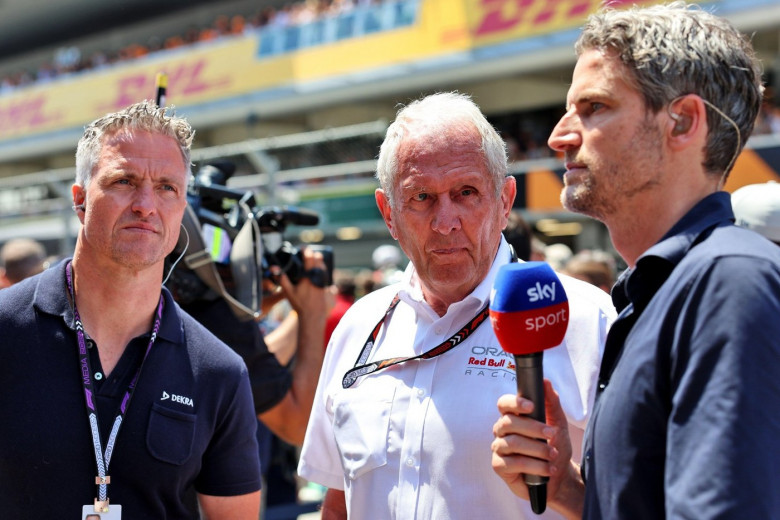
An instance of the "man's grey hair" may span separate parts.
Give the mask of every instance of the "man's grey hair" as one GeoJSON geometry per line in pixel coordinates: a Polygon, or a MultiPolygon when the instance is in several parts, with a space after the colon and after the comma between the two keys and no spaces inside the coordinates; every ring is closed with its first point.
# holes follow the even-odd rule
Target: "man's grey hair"
{"type": "Polygon", "coordinates": [[[762,69],[749,40],[724,19],[713,15],[699,7],[682,2],[673,2],[668,4],[622,10],[608,9],[590,16],[574,48],[578,56],[589,50],[614,52],[633,77],[628,78],[637,88],[644,99],[648,110],[656,114],[679,96],[695,94],[724,112],[739,128],[740,136],[736,135],[735,127],[707,105],[708,135],[703,166],[708,172],[726,175],[728,168],[749,137],[760,109],[763,88],[761,82],[762,69]]]}
{"type": "Polygon", "coordinates": [[[195,132],[186,119],[174,115],[171,109],[158,107],[152,100],[146,100],[134,104],[118,112],[105,115],[89,124],[78,144],[76,154],[76,183],[86,189],[100,157],[105,135],[112,135],[124,130],[140,130],[171,137],[178,142],[189,177],[191,173],[190,150],[195,132]]]}
{"type": "Polygon", "coordinates": [[[499,195],[508,171],[506,144],[468,95],[455,92],[446,92],[433,94],[414,101],[398,111],[395,121],[388,127],[385,138],[381,146],[377,166],[376,176],[392,207],[393,206],[398,172],[398,153],[401,142],[412,133],[412,129],[416,126],[441,129],[441,135],[451,128],[475,128],[481,136],[481,147],[487,168],[493,177],[496,195],[499,195]]]}

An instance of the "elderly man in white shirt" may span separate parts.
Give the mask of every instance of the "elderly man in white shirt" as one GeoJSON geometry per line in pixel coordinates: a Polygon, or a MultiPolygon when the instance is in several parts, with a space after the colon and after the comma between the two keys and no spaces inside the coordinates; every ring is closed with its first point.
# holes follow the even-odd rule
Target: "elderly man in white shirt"
{"type": "MultiPolygon", "coordinates": [[[[462,94],[439,93],[415,102],[400,111],[381,148],[377,174],[382,188],[376,190],[377,203],[390,232],[411,260],[402,281],[366,295],[351,307],[335,330],[328,347],[299,464],[299,475],[329,488],[323,506],[322,519],[415,519],[536,518],[528,502],[515,496],[491,469],[490,448],[497,398],[516,389],[514,358],[503,351],[486,317],[493,280],[502,265],[517,260],[502,235],[516,192],[515,178],[507,175],[505,144],[474,103],[462,94]]],[[[562,344],[545,352],[544,372],[559,391],[575,445],[579,445],[595,393],[595,385],[606,331],[616,315],[608,295],[587,283],[561,275],[570,306],[569,328],[562,344]]],[[[560,518],[550,510],[538,518],[560,518]]]]}

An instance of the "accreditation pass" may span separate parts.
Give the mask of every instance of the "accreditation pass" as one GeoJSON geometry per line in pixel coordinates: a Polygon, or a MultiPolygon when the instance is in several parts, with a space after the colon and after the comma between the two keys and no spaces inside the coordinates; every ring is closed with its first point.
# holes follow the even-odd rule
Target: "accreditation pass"
{"type": "Polygon", "coordinates": [[[121,520],[121,505],[111,503],[107,511],[96,511],[95,504],[83,505],[81,520],[121,520]]]}

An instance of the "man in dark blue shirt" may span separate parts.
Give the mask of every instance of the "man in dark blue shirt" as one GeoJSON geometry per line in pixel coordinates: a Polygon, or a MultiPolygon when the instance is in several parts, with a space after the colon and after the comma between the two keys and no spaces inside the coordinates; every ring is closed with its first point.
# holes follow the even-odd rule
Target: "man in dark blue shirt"
{"type": "Polygon", "coordinates": [[[697,8],[679,4],[607,11],[591,16],[576,45],[578,58],[567,100],[567,110],[550,137],[549,146],[564,154],[566,170],[562,200],[567,208],[599,219],[607,225],[614,245],[629,267],[611,292],[620,315],[610,331],[605,348],[596,403],[585,437],[582,469],[570,462],[571,447],[555,394],[548,385],[548,425],[527,418],[529,402],[517,396],[503,396],[498,403],[502,416],[494,426],[493,467],[517,495],[528,496],[521,473],[549,475],[549,505],[570,518],[640,519],[679,518],[780,518],[780,496],[777,492],[780,465],[780,249],[753,232],[734,226],[729,195],[721,190],[735,160],[751,132],[761,101],[760,69],[749,42],[725,21],[697,8]]]}
{"type": "Polygon", "coordinates": [[[88,124],[76,153],[76,181],[72,188],[74,208],[81,223],[73,258],[0,292],[0,462],[0,509],[4,518],[83,518],[92,513],[113,519],[193,518],[185,501],[187,491],[194,488],[203,517],[257,520],[260,508],[260,475],[255,415],[247,369],[240,357],[179,308],[162,284],[165,258],[176,244],[185,207],[193,130],[187,122],[146,101],[88,124]]]}

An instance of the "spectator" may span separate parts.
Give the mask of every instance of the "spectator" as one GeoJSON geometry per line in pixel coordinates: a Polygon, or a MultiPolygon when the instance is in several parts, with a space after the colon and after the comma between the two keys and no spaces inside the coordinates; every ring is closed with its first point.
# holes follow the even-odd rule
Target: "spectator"
{"type": "Polygon", "coordinates": [[[733,192],[731,199],[737,225],[751,229],[757,232],[780,246],[780,184],[771,180],[770,182],[745,186],[733,192]]]}
{"type": "Polygon", "coordinates": [[[372,262],[374,269],[374,289],[388,285],[397,282],[402,275],[401,265],[403,254],[397,246],[390,244],[386,244],[377,247],[372,253],[372,262]]]}
{"type": "Polygon", "coordinates": [[[613,257],[604,251],[596,250],[584,250],[579,252],[566,262],[562,272],[568,275],[590,283],[609,293],[615,281],[615,261],[613,257]]]}
{"type": "Polygon", "coordinates": [[[531,228],[518,210],[513,210],[509,216],[507,225],[503,231],[503,234],[508,243],[512,246],[518,258],[524,261],[529,261],[531,257],[531,253],[533,234],[531,228]]]}
{"type": "Polygon", "coordinates": [[[546,261],[545,250],[547,245],[537,237],[532,235],[531,244],[531,252],[530,261],[546,261]]]}
{"type": "Polygon", "coordinates": [[[562,243],[553,243],[555,244],[546,245],[544,250],[545,260],[547,262],[552,266],[554,270],[558,272],[562,271],[567,262],[572,258],[573,252],[570,247],[562,243]]]}
{"type": "Polygon", "coordinates": [[[25,279],[41,272],[45,269],[46,253],[44,246],[36,240],[27,238],[10,239],[0,250],[0,288],[8,287],[25,279]]]}
{"type": "Polygon", "coordinates": [[[355,276],[350,272],[346,270],[336,270],[334,273],[334,282],[337,288],[337,293],[335,299],[335,303],[328,316],[325,327],[325,339],[324,346],[326,347],[336,326],[349,307],[353,304],[356,298],[356,285],[355,276]]]}

